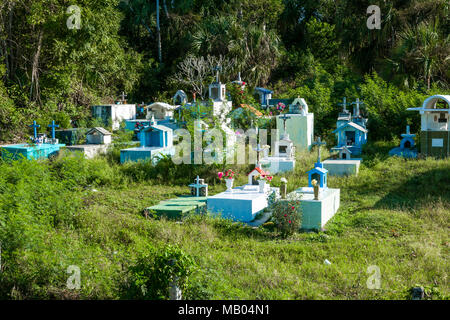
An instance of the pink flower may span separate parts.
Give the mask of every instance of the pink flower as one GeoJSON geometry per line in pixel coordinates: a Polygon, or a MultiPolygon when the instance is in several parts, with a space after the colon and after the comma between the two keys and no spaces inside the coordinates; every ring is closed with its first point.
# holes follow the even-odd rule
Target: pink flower
{"type": "Polygon", "coordinates": [[[291,224],[291,220],[289,220],[289,224],[291,224]]]}
{"type": "Polygon", "coordinates": [[[293,205],[291,209],[294,210],[295,210],[295,207],[293,205]]]}
{"type": "Polygon", "coordinates": [[[224,174],[222,173],[224,172],[218,172],[218,177],[221,181],[222,179],[224,174]]]}
{"type": "Polygon", "coordinates": [[[287,214],[283,215],[286,217],[287,217],[287,214]]]}

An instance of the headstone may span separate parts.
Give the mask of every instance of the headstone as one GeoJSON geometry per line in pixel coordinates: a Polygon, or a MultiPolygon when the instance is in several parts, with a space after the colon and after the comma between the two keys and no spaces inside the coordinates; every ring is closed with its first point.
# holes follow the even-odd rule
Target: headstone
{"type": "Polygon", "coordinates": [[[304,99],[297,99],[293,101],[297,101],[297,105],[301,106],[300,110],[291,107],[289,114],[276,117],[276,124],[278,131],[277,139],[281,140],[286,133],[292,141],[296,151],[301,151],[310,150],[313,141],[314,123],[314,113],[308,113],[308,107],[304,99]]]}
{"type": "Polygon", "coordinates": [[[343,106],[343,110],[339,115],[337,122],[337,129],[332,132],[336,134],[337,140],[337,146],[331,149],[331,151],[341,151],[344,146],[350,151],[352,156],[357,156],[361,154],[363,145],[367,143],[367,136],[368,132],[367,128],[367,120],[360,115],[360,106],[364,103],[358,99],[349,105],[345,97],[343,103],[338,105],[343,106]],[[350,105],[355,105],[353,117],[351,113],[345,108],[350,105]]]}
{"type": "Polygon", "coordinates": [[[191,193],[192,196],[199,197],[207,197],[208,195],[208,184],[206,184],[204,183],[204,179],[200,179],[198,175],[196,179],[195,179],[194,183],[189,185],[191,193]]]}
{"type": "Polygon", "coordinates": [[[141,146],[136,148],[122,149],[121,152],[121,163],[129,161],[137,162],[138,161],[152,161],[153,165],[157,163],[163,155],[175,155],[175,149],[173,145],[173,130],[165,126],[156,124],[156,121],[152,117],[151,125],[140,128],[138,134],[141,146]]]}
{"type": "Polygon", "coordinates": [[[417,154],[418,154],[417,150],[415,147],[415,143],[414,139],[415,135],[410,133],[410,128],[409,124],[406,128],[406,133],[401,135],[402,137],[401,144],[400,142],[400,147],[394,148],[389,151],[389,155],[392,156],[398,156],[408,158],[417,158],[417,154]]]}

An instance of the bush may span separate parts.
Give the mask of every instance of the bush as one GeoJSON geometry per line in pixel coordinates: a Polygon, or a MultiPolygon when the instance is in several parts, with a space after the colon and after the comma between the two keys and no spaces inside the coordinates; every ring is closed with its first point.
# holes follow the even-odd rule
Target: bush
{"type": "Polygon", "coordinates": [[[195,263],[193,259],[176,246],[168,245],[160,249],[156,249],[152,248],[147,252],[140,256],[135,264],[129,268],[129,288],[125,291],[128,299],[169,299],[169,287],[172,281],[177,279],[177,283],[182,291],[188,288],[189,282],[189,277],[193,270],[195,263]]]}
{"type": "Polygon", "coordinates": [[[273,206],[272,216],[274,224],[283,237],[286,237],[298,231],[301,226],[302,218],[302,210],[301,210],[299,198],[295,197],[291,197],[286,200],[277,201],[273,206]]]}

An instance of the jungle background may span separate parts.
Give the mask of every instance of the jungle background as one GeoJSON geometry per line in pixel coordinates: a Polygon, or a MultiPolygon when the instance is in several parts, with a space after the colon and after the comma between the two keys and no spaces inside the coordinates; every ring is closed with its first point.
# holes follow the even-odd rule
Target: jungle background
{"type": "Polygon", "coordinates": [[[186,91],[191,101],[194,90],[204,97],[208,83],[213,80],[214,73],[211,68],[186,76],[186,66],[210,66],[218,61],[223,65],[222,82],[235,81],[239,71],[248,86],[248,97],[242,101],[253,103],[253,88],[261,86],[274,90],[274,98],[304,97],[315,115],[316,135],[329,136],[340,108],[337,104],[346,95],[352,102],[358,96],[365,101],[364,111],[370,119],[369,127],[372,141],[389,140],[403,132],[406,124],[411,124],[413,133],[418,131],[419,122],[417,113],[407,112],[406,108],[420,106],[427,95],[449,92],[450,65],[449,2],[445,0],[397,0],[393,1],[321,0],[134,0],[125,1],[113,0],[98,1],[92,0],[67,1],[56,0],[0,0],[0,142],[18,141],[30,133],[25,123],[32,118],[45,123],[54,119],[64,127],[85,125],[90,113],[90,105],[98,103],[112,103],[122,91],[128,92],[128,100],[136,103],[161,101],[172,102],[172,97],[179,88],[186,91]],[[370,4],[381,7],[381,29],[369,30],[366,24],[369,15],[365,12],[370,4]],[[66,13],[70,4],[80,7],[81,29],[70,29],[65,25],[73,13],[66,13]]]}

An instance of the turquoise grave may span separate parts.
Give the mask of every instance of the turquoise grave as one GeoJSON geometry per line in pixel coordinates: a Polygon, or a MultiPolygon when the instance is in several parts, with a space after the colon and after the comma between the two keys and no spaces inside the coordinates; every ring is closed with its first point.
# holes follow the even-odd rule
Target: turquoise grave
{"type": "Polygon", "coordinates": [[[4,146],[1,153],[3,159],[7,159],[18,160],[22,158],[31,160],[36,159],[48,158],[52,156],[56,156],[59,152],[60,148],[65,146],[65,144],[59,144],[57,139],[55,137],[55,128],[60,126],[57,126],[53,120],[49,126],[52,130],[52,139],[48,139],[45,134],[38,134],[37,129],[41,127],[33,120],[33,124],[28,127],[34,128],[33,129],[34,136],[31,139],[33,143],[31,144],[28,143],[4,146]]]}

